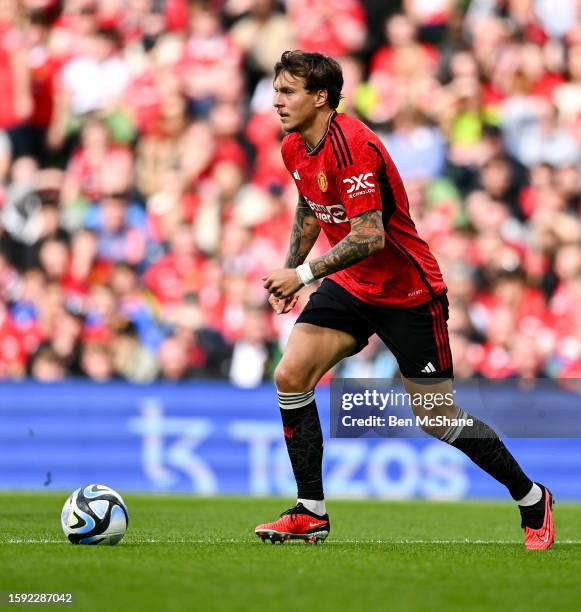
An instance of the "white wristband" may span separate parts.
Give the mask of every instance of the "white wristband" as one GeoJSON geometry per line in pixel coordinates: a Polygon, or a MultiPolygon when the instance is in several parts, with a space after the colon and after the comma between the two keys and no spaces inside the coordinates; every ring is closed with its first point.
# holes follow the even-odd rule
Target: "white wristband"
{"type": "Polygon", "coordinates": [[[316,280],[313,274],[309,263],[306,262],[296,268],[296,271],[299,278],[303,285],[307,286],[311,284],[316,280]]]}

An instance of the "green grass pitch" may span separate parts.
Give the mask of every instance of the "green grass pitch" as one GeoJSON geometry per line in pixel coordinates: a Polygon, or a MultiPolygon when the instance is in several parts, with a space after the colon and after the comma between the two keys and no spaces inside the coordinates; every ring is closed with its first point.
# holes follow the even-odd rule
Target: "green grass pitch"
{"type": "Polygon", "coordinates": [[[524,550],[517,511],[511,503],[330,501],[332,532],[326,543],[315,546],[298,542],[279,545],[261,544],[252,531],[256,523],[275,518],[291,501],[275,499],[169,497],[126,495],[131,524],[123,541],[115,547],[73,546],[65,540],[60,527],[60,511],[67,494],[4,494],[0,494],[0,592],[75,592],[75,602],[68,609],[104,611],[131,610],[311,610],[315,612],[347,610],[420,611],[478,610],[545,611],[581,609],[581,505],[556,503],[557,542],[549,552],[524,550]]]}

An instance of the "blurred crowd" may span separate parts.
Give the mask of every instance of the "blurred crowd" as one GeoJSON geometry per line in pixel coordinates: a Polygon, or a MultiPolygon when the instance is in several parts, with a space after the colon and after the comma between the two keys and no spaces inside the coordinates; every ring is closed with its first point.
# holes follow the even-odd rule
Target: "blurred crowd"
{"type": "MultiPolygon", "coordinates": [[[[297,48],[333,55],[341,62],[346,80],[341,111],[359,116],[379,133],[403,175],[417,228],[432,247],[449,286],[451,343],[457,377],[581,377],[581,215],[580,199],[581,85],[581,26],[578,0],[400,0],[62,0],[0,0],[0,378],[55,381],[72,376],[138,382],[221,377],[248,388],[270,377],[297,313],[276,317],[268,308],[260,277],[284,262],[297,195],[280,157],[281,130],[272,108],[272,69],[283,50],[297,48]]],[[[377,340],[338,369],[341,375],[384,377],[395,373],[394,359],[377,340]]],[[[328,248],[322,236],[316,254],[328,248]]]]}

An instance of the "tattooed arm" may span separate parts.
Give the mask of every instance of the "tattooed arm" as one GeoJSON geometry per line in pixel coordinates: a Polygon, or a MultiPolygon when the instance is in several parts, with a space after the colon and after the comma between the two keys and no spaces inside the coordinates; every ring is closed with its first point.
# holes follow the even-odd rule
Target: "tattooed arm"
{"type": "MultiPolygon", "coordinates": [[[[348,267],[381,249],[384,247],[384,232],[380,211],[373,210],[351,219],[351,230],[349,234],[325,254],[309,262],[310,269],[315,278],[319,278],[348,267]]],[[[286,312],[293,307],[296,300],[296,292],[304,285],[294,267],[301,264],[310,250],[318,234],[318,229],[313,239],[305,235],[305,220],[302,224],[303,231],[299,232],[300,224],[295,223],[289,256],[287,260],[287,268],[273,271],[267,276],[263,277],[264,286],[270,293],[269,301],[279,313],[286,312]]],[[[303,214],[297,211],[297,218],[303,214]]]]}
{"type": "Polygon", "coordinates": [[[320,227],[312,211],[302,196],[299,194],[299,199],[292,228],[289,251],[286,259],[285,268],[295,268],[304,262],[316,241],[320,231],[320,227]]]}
{"type": "Polygon", "coordinates": [[[351,219],[351,232],[326,253],[310,262],[310,267],[315,278],[321,278],[348,267],[382,249],[385,243],[384,230],[380,210],[372,210],[351,219]]]}
{"type": "Polygon", "coordinates": [[[284,269],[274,271],[262,278],[265,288],[270,292],[269,303],[278,314],[283,314],[290,311],[296,305],[298,297],[295,293],[303,286],[298,276],[295,268],[303,263],[316,241],[320,231],[320,227],[310,208],[302,196],[300,196],[297,207],[291,235],[290,245],[284,269]]]}

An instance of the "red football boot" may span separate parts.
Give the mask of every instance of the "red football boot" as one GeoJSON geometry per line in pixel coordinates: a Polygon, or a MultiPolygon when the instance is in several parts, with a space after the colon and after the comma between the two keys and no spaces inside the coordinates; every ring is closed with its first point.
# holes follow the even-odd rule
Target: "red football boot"
{"type": "Polygon", "coordinates": [[[271,523],[262,524],[256,527],[255,532],[263,542],[269,541],[273,544],[278,542],[283,543],[288,540],[302,540],[308,543],[317,543],[326,539],[330,531],[330,525],[328,513],[321,517],[311,512],[300,503],[294,507],[282,513],[279,519],[271,523]]]}
{"type": "Polygon", "coordinates": [[[555,539],[555,529],[552,512],[552,508],[554,501],[552,494],[545,486],[539,485],[543,490],[543,497],[538,503],[543,512],[542,525],[538,528],[534,528],[527,524],[527,513],[520,510],[523,517],[522,526],[525,532],[525,547],[530,550],[545,550],[551,547],[555,539]]]}

